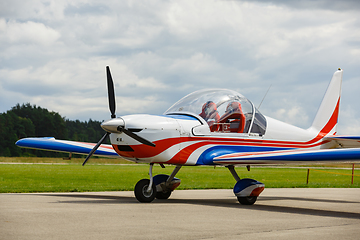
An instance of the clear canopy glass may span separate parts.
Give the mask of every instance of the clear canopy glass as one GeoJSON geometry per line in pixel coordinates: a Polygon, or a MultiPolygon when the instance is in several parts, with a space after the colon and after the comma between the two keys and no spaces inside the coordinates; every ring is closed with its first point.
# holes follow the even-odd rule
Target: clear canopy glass
{"type": "Polygon", "coordinates": [[[189,112],[201,116],[208,124],[212,132],[246,133],[258,133],[260,136],[264,134],[266,130],[266,119],[254,106],[252,102],[242,95],[234,91],[225,89],[206,89],[191,93],[180,100],[170,107],[164,114],[179,112],[189,112]]]}

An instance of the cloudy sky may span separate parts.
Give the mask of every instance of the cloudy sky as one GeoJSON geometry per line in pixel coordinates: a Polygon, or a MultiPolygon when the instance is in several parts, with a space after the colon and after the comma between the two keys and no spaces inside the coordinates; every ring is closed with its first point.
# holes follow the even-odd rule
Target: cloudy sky
{"type": "Polygon", "coordinates": [[[118,116],[133,113],[144,113],[161,114],[179,99],[190,92],[204,88],[229,88],[240,92],[258,106],[271,84],[270,90],[260,108],[262,114],[305,128],[310,126],[332,75],[339,67],[344,69],[342,96],[338,130],[340,134],[360,134],[360,2],[355,0],[301,1],[278,1],[184,0],[180,1],[162,0],[137,1],[113,0],[104,1],[72,0],[65,1],[27,0],[1,0],[0,8],[0,112],[5,112],[18,103],[31,103],[59,113],[68,119],[103,120],[110,118],[107,99],[105,66],[110,65],[115,85],[118,116]]]}

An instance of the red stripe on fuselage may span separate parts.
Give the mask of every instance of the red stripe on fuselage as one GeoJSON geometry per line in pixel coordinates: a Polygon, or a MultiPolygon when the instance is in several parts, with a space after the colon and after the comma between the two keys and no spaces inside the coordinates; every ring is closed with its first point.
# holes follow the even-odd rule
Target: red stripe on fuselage
{"type": "MultiPolygon", "coordinates": [[[[165,163],[176,164],[185,164],[190,155],[197,149],[203,146],[210,144],[210,143],[199,142],[186,147],[182,149],[171,159],[167,162],[165,163]]],[[[186,142],[185,140],[184,142],[186,142]]]]}
{"type": "Polygon", "coordinates": [[[117,145],[112,144],[116,152],[121,156],[135,158],[146,158],[155,156],[166,150],[172,146],[180,143],[180,138],[167,138],[169,139],[158,140],[160,141],[155,141],[156,147],[154,147],[142,144],[136,145],[130,145],[131,147],[134,151],[132,152],[124,151],[120,151],[117,146],[117,145]]]}

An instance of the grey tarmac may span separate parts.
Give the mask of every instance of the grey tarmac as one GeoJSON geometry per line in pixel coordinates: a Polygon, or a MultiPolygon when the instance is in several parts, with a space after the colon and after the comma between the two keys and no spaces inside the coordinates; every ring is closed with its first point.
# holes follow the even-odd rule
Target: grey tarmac
{"type": "Polygon", "coordinates": [[[231,190],[175,190],[169,200],[156,200],[149,204],[136,202],[133,192],[52,193],[14,194],[0,194],[0,239],[75,239],[79,240],[102,239],[328,239],[360,239],[360,189],[355,188],[339,189],[297,188],[299,189],[265,189],[254,206],[243,206],[238,203],[231,190]]]}

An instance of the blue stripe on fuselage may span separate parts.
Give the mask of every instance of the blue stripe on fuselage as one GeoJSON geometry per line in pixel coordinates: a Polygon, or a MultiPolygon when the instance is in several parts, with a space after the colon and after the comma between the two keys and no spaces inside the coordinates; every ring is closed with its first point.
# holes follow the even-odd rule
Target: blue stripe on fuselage
{"type": "Polygon", "coordinates": [[[200,156],[196,164],[197,165],[215,165],[212,160],[216,157],[218,157],[223,155],[236,153],[247,152],[262,152],[284,150],[291,150],[288,148],[280,148],[268,147],[248,146],[230,146],[227,145],[223,146],[215,146],[208,149],[203,152],[200,156]]]}
{"type": "MultiPolygon", "coordinates": [[[[257,156],[252,156],[247,159],[252,160],[263,160],[272,161],[270,160],[277,161],[290,161],[288,162],[295,161],[335,161],[360,160],[360,148],[350,148],[348,149],[329,149],[319,150],[312,152],[303,152],[299,151],[298,153],[294,154],[289,154],[278,156],[263,156],[265,157],[257,156]]],[[[241,160],[247,160],[246,157],[241,160]]]]}

